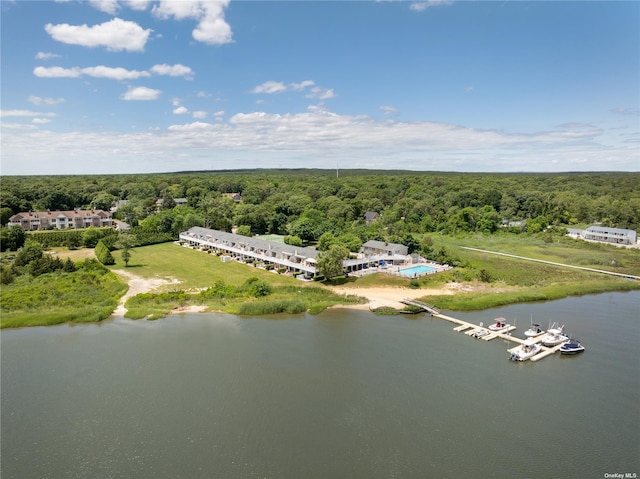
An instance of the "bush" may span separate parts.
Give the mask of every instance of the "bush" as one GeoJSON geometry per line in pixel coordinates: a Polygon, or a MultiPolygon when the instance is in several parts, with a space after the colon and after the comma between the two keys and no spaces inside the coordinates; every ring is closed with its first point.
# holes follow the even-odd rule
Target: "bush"
{"type": "Polygon", "coordinates": [[[99,240],[95,248],[95,252],[96,256],[101,263],[105,265],[111,265],[115,264],[115,260],[108,248],[101,239],[99,240]]]}

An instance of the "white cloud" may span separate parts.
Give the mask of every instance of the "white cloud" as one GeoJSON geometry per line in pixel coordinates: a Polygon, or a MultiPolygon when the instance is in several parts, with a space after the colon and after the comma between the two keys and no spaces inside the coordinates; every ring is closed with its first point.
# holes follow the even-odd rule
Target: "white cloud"
{"type": "Polygon", "coordinates": [[[175,98],[173,99],[172,100],[172,105],[175,107],[180,106],[181,101],[179,100],[181,99],[175,98]]]}
{"type": "MultiPolygon", "coordinates": [[[[529,132],[507,132],[499,130],[484,130],[446,123],[421,121],[405,122],[386,117],[380,120],[364,115],[341,115],[315,105],[305,112],[296,114],[274,114],[257,111],[233,115],[229,120],[221,121],[223,115],[212,114],[216,122],[196,121],[172,125],[162,130],[150,129],[132,133],[108,132],[55,132],[22,124],[2,124],[3,171],[7,174],[24,174],[42,166],[41,157],[51,158],[51,173],[158,171],[175,171],[181,169],[211,169],[211,158],[220,158],[220,168],[225,168],[232,160],[235,168],[253,168],[257,161],[263,167],[294,167],[303,164],[309,168],[323,168],[339,160],[344,167],[361,168],[390,168],[418,170],[492,171],[570,171],[578,168],[584,171],[614,170],[621,171],[637,171],[638,145],[618,143],[612,146],[602,140],[606,132],[586,124],[573,128],[562,125],[549,131],[529,132]],[[189,155],[189,162],[178,162],[179,155],[189,155]],[[123,153],[115,160],[111,152],[116,149],[123,153]],[[105,164],[104,171],[90,169],[105,164]],[[96,160],[90,164],[85,161],[88,156],[96,160]],[[283,164],[284,159],[291,159],[291,163],[283,164]]],[[[17,110],[9,112],[11,116],[46,118],[42,113],[17,110]]]]}
{"type": "Polygon", "coordinates": [[[29,110],[0,110],[0,117],[43,117],[41,116],[53,117],[57,115],[52,112],[37,112],[29,110]]]}
{"type": "Polygon", "coordinates": [[[156,89],[152,89],[147,87],[130,87],[127,92],[123,94],[121,98],[124,100],[156,100],[162,92],[156,89]]]}
{"type": "Polygon", "coordinates": [[[116,14],[119,11],[120,7],[117,0],[89,0],[90,5],[99,10],[112,15],[116,14]]]}
{"type": "Polygon", "coordinates": [[[189,79],[193,78],[193,71],[188,67],[181,64],[170,65],[166,64],[158,64],[151,67],[150,71],[155,74],[176,77],[181,76],[189,79]]]}
{"type": "Polygon", "coordinates": [[[154,66],[148,71],[127,70],[121,67],[108,67],[103,65],[91,67],[79,68],[81,67],[64,68],[55,66],[51,67],[45,67],[39,66],[34,69],[34,75],[43,78],[77,78],[84,75],[96,78],[103,78],[119,80],[129,80],[147,77],[150,77],[152,73],[159,75],[180,76],[185,76],[185,78],[190,78],[192,74],[192,70],[188,67],[178,64],[172,66],[164,64],[154,66]]]}
{"type": "Polygon", "coordinates": [[[35,76],[42,78],[77,78],[81,76],[83,71],[78,67],[74,67],[69,69],[55,66],[53,67],[42,67],[40,66],[35,68],[33,72],[35,76]]]}
{"type": "Polygon", "coordinates": [[[232,33],[231,28],[225,20],[225,10],[229,4],[229,0],[210,1],[204,0],[161,0],[158,5],[154,6],[152,10],[153,14],[159,18],[166,19],[173,17],[177,20],[181,20],[189,18],[195,19],[199,22],[195,29],[192,31],[192,35],[195,40],[209,44],[220,45],[232,42],[232,33]]]}
{"type": "Polygon", "coordinates": [[[119,80],[127,80],[136,79],[144,77],[149,77],[150,73],[145,71],[127,70],[120,67],[108,67],[100,65],[100,66],[82,68],[81,71],[84,75],[90,76],[96,78],[103,78],[119,80]]]}
{"type": "Polygon", "coordinates": [[[147,9],[148,5],[150,4],[150,0],[125,0],[122,2],[130,8],[134,10],[142,11],[147,9]]]}
{"type": "Polygon", "coordinates": [[[143,51],[151,29],[144,29],[134,22],[123,20],[118,17],[101,24],[89,27],[85,24],[78,26],[66,24],[60,24],[56,25],[50,24],[45,25],[45,30],[53,39],[63,43],[91,47],[104,47],[111,51],[143,51]]]}
{"type": "Polygon", "coordinates": [[[310,89],[310,93],[304,96],[307,98],[323,100],[334,98],[336,95],[332,89],[327,89],[319,87],[314,87],[310,89]]]}
{"type": "Polygon", "coordinates": [[[423,11],[429,8],[438,6],[449,5],[453,3],[453,0],[421,0],[419,1],[415,1],[410,5],[410,9],[414,11],[423,11]]]}
{"type": "Polygon", "coordinates": [[[223,110],[221,110],[216,112],[215,111],[214,116],[219,117],[224,115],[225,113],[225,111],[223,110]]]}
{"type": "Polygon", "coordinates": [[[33,124],[47,124],[51,122],[51,120],[47,118],[34,118],[32,121],[33,124]]]}
{"type": "Polygon", "coordinates": [[[182,125],[172,125],[168,127],[168,131],[180,131],[178,132],[187,131],[197,131],[208,130],[214,128],[214,125],[204,122],[195,122],[182,125]]]}
{"type": "Polygon", "coordinates": [[[62,103],[65,101],[64,98],[43,98],[36,96],[32,95],[26,100],[34,105],[39,106],[45,105],[50,106],[54,106],[62,103]]]}
{"type": "Polygon", "coordinates": [[[391,106],[383,105],[378,108],[386,115],[390,115],[395,114],[398,112],[397,108],[391,106]]]}
{"type": "Polygon", "coordinates": [[[188,113],[188,109],[187,108],[183,106],[179,106],[173,110],[173,114],[179,115],[182,114],[186,114],[188,113]]]}
{"type": "Polygon", "coordinates": [[[287,90],[287,87],[282,82],[268,81],[262,84],[255,87],[251,92],[258,94],[263,93],[270,94],[283,92],[287,90]]]}
{"type": "Polygon", "coordinates": [[[51,53],[42,52],[38,52],[35,57],[36,59],[43,60],[47,60],[55,58],[60,58],[61,56],[57,54],[51,53]]]}
{"type": "Polygon", "coordinates": [[[469,93],[473,91],[474,91],[474,87],[472,86],[466,86],[464,89],[465,93],[469,93]]]}
{"type": "Polygon", "coordinates": [[[193,112],[192,113],[192,117],[198,119],[203,119],[207,117],[208,115],[209,114],[205,111],[203,110],[197,110],[193,112]]]}
{"type": "Polygon", "coordinates": [[[271,81],[267,81],[255,87],[251,92],[255,94],[270,94],[281,93],[287,91],[303,91],[308,87],[312,87],[309,94],[306,95],[307,98],[314,98],[325,99],[332,98],[334,95],[332,89],[326,89],[315,86],[315,82],[311,80],[305,80],[299,83],[295,83],[284,84],[283,82],[271,81]]]}

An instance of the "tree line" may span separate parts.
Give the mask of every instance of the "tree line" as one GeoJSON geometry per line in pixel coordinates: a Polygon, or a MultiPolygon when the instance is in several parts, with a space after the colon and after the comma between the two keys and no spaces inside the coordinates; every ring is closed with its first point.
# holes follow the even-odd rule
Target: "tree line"
{"type": "MultiPolygon", "coordinates": [[[[503,228],[503,221],[520,222],[510,230],[516,233],[537,233],[551,226],[561,227],[599,223],[606,226],[638,230],[640,226],[640,173],[499,174],[350,170],[341,171],[339,177],[331,170],[242,170],[213,172],[192,172],[164,174],[4,177],[0,189],[0,219],[5,226],[10,216],[22,211],[65,210],[77,208],[109,209],[119,200],[126,200],[113,216],[151,234],[164,234],[173,236],[195,225],[229,231],[235,226],[241,234],[272,234],[287,235],[290,241],[317,242],[325,234],[325,244],[332,244],[331,238],[344,237],[353,245],[354,236],[363,242],[370,239],[389,240],[433,232],[454,235],[469,232],[493,233],[503,228]],[[380,213],[380,219],[367,224],[363,215],[370,211],[380,213]],[[243,201],[235,202],[224,193],[239,193],[243,201]],[[186,206],[175,206],[175,198],[187,198],[186,206]]],[[[2,232],[5,242],[9,232],[2,232]]]]}

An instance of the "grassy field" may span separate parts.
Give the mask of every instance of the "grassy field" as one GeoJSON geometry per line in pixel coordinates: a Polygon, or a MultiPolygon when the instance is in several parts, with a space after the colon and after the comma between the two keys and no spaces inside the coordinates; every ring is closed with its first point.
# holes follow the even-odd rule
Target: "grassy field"
{"type": "Polygon", "coordinates": [[[448,310],[479,310],[513,303],[557,299],[572,295],[576,295],[640,289],[640,281],[623,279],[613,276],[518,259],[503,257],[487,253],[465,250],[462,246],[470,247],[570,265],[640,276],[640,250],[615,247],[611,245],[595,244],[563,238],[554,242],[546,242],[540,238],[528,236],[494,235],[490,236],[474,235],[460,238],[442,237],[435,234],[432,238],[435,248],[445,247],[466,266],[450,272],[421,280],[421,286],[434,286],[444,281],[468,281],[472,287],[478,285],[479,272],[484,271],[489,281],[478,291],[447,296],[425,296],[423,300],[448,310]]]}
{"type": "MultiPolygon", "coordinates": [[[[178,280],[180,284],[168,286],[164,289],[198,289],[212,286],[215,282],[221,280],[233,286],[239,286],[251,277],[257,277],[275,285],[303,285],[304,283],[292,277],[279,274],[236,262],[222,263],[218,256],[180,246],[173,243],[163,243],[155,245],[131,249],[131,258],[127,270],[133,274],[146,278],[165,278],[178,280]]],[[[125,268],[120,251],[113,251],[113,255],[116,261],[115,265],[108,267],[112,269],[121,269],[125,268]]]]}

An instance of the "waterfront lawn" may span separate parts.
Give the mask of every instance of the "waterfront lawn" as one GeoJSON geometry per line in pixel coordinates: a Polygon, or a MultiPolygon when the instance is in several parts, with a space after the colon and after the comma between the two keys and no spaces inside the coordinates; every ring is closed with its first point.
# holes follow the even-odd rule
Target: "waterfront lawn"
{"type": "MultiPolygon", "coordinates": [[[[233,286],[239,286],[251,277],[257,277],[275,285],[284,285],[303,284],[291,276],[280,275],[276,273],[234,261],[223,263],[218,256],[171,243],[163,243],[130,249],[131,257],[127,271],[144,278],[165,278],[178,280],[179,284],[168,286],[164,289],[200,289],[210,287],[217,281],[221,280],[233,286]]],[[[121,257],[121,251],[113,251],[113,255],[117,263],[109,269],[124,269],[125,265],[121,257]]]]}
{"type": "Polygon", "coordinates": [[[125,293],[127,286],[118,280],[117,276],[105,269],[99,267],[89,271],[83,269],[70,273],[63,272],[49,273],[33,278],[27,275],[21,276],[9,285],[3,285],[0,291],[1,305],[0,328],[11,328],[28,326],[51,325],[66,322],[90,322],[99,321],[108,317],[116,307],[118,299],[125,293]]]}
{"type": "MultiPolygon", "coordinates": [[[[201,306],[211,311],[220,311],[243,315],[257,315],[277,313],[299,313],[305,311],[316,313],[334,305],[360,303],[365,300],[352,296],[338,295],[316,283],[303,282],[295,278],[234,261],[224,263],[215,255],[170,243],[164,243],[132,249],[128,271],[143,278],[164,278],[177,281],[162,287],[162,291],[138,295],[128,300],[126,317],[133,319],[147,318],[154,319],[165,316],[173,309],[179,307],[201,306]],[[271,286],[270,294],[260,297],[254,297],[242,294],[230,294],[234,290],[239,289],[253,277],[271,286]],[[205,290],[216,285],[224,285],[227,294],[206,294],[205,290]]],[[[116,263],[111,269],[121,269],[125,266],[118,251],[114,251],[116,263]]]]}

